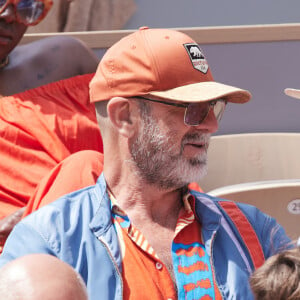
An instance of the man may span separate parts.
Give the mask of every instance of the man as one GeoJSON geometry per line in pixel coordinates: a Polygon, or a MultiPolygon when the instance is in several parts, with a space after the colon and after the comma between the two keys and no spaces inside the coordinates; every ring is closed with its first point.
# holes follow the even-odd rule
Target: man
{"type": "Polygon", "coordinates": [[[80,41],[70,37],[59,37],[47,38],[31,43],[20,46],[17,46],[29,26],[37,25],[47,14],[52,4],[52,0],[42,0],[28,1],[20,0],[14,1],[10,0],[0,1],[0,97],[11,95],[49,83],[77,75],[95,72],[98,62],[98,57],[80,41]]]}
{"type": "Polygon", "coordinates": [[[46,16],[52,5],[52,0],[16,1],[6,0],[0,2],[0,152],[1,158],[0,171],[0,250],[13,226],[21,217],[28,202],[40,180],[58,163],[72,153],[81,150],[90,149],[102,152],[101,136],[97,125],[94,107],[89,104],[88,85],[91,78],[91,74],[73,77],[77,75],[95,72],[99,60],[94,53],[78,40],[70,37],[55,37],[40,40],[36,42],[20,46],[18,44],[28,27],[36,25],[46,16]],[[55,82],[62,79],[66,80],[59,82],[55,82]]]}
{"type": "Polygon", "coordinates": [[[15,224],[25,215],[54,200],[55,195],[60,196],[85,186],[95,183],[95,174],[99,175],[102,169],[98,163],[99,156],[102,151],[102,144],[100,132],[97,124],[94,106],[89,103],[88,86],[92,74],[74,76],[96,71],[98,60],[94,53],[78,40],[70,37],[55,37],[40,40],[36,42],[16,47],[26,30],[29,26],[39,24],[47,14],[52,4],[51,0],[35,1],[0,1],[0,96],[15,94],[10,97],[2,97],[0,104],[0,154],[2,158],[0,169],[0,253],[8,235],[15,224]],[[85,166],[79,170],[85,174],[77,181],[57,183],[60,178],[69,174],[70,164],[76,164],[80,160],[85,161],[85,166]],[[73,157],[65,163],[64,159],[71,154],[85,149],[96,150],[77,154],[73,162],[73,157]],[[49,180],[55,180],[49,189],[49,180]],[[55,81],[69,77],[59,82],[55,81]],[[58,173],[58,179],[53,177],[58,173]]]}
{"type": "Polygon", "coordinates": [[[70,264],[81,274],[86,283],[90,300],[100,299],[252,299],[248,278],[254,268],[253,259],[257,256],[267,257],[277,251],[289,241],[282,228],[272,219],[251,206],[237,205],[234,214],[247,221],[245,228],[249,225],[257,240],[261,242],[261,253],[251,256],[252,251],[239,238],[239,230],[229,222],[219,204],[219,199],[187,189],[189,182],[198,181],[206,174],[206,156],[210,135],[216,131],[227,102],[244,103],[250,99],[250,92],[215,82],[202,50],[188,35],[172,30],[142,28],[118,42],[106,52],[90,84],[90,98],[95,104],[104,147],[104,170],[96,184],[65,196],[32,214],[17,224],[7,241],[0,259],[1,266],[16,258],[33,252],[51,254],[70,264]]]}
{"type": "Polygon", "coordinates": [[[11,262],[1,269],[0,274],[0,299],[3,300],[42,300],[87,300],[87,293],[85,285],[81,277],[71,266],[52,256],[43,254],[32,254],[30,255],[26,255],[11,262]]]}

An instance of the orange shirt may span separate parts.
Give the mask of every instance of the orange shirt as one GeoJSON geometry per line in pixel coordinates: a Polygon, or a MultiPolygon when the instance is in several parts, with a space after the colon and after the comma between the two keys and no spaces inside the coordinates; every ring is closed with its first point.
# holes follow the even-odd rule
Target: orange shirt
{"type": "Polygon", "coordinates": [[[206,252],[201,240],[201,227],[199,223],[195,218],[192,208],[194,199],[191,195],[184,198],[184,207],[181,212],[178,220],[172,245],[172,252],[173,268],[176,280],[177,290],[176,292],[170,275],[166,267],[159,258],[151,246],[140,231],[131,224],[126,214],[119,209],[115,204],[112,208],[114,225],[118,233],[122,255],[123,299],[178,299],[198,299],[205,300],[214,299],[221,300],[222,297],[216,285],[212,268],[210,258],[206,252]]]}

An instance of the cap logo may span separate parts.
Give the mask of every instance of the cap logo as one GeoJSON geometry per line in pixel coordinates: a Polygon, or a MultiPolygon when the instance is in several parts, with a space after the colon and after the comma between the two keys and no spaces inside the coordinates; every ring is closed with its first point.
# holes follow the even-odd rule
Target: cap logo
{"type": "Polygon", "coordinates": [[[194,43],[187,43],[189,44],[184,44],[184,46],[187,51],[192,63],[194,68],[205,74],[207,73],[209,67],[207,62],[198,44],[194,43]]]}

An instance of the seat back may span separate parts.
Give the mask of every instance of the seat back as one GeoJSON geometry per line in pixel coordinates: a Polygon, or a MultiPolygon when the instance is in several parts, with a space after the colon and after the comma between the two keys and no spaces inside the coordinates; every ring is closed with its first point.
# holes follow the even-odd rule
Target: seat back
{"type": "Polygon", "coordinates": [[[300,133],[248,133],[244,134],[238,134],[213,136],[208,150],[208,174],[198,183],[205,192],[224,186],[248,182],[266,180],[293,179],[300,178],[300,133]]]}

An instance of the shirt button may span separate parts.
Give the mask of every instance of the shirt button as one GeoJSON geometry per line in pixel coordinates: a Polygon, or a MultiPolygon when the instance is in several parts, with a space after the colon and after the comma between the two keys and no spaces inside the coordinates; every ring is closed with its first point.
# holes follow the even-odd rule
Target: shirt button
{"type": "Polygon", "coordinates": [[[156,262],[156,269],[160,270],[164,267],[163,266],[160,262],[156,262]]]}

